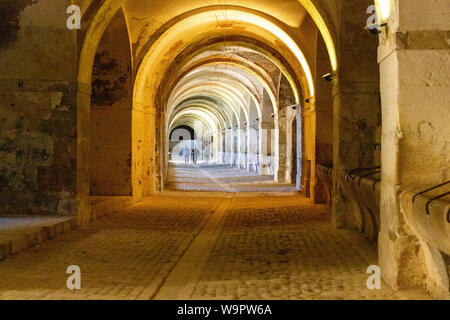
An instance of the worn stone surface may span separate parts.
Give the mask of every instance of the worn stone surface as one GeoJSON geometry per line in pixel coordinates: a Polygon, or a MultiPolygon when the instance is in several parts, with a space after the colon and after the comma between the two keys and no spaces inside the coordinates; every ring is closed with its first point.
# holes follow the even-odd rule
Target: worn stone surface
{"type": "Polygon", "coordinates": [[[256,173],[247,171],[243,169],[239,169],[233,168],[227,165],[214,164],[208,165],[203,164],[198,166],[171,165],[169,168],[168,178],[166,186],[166,190],[171,191],[193,191],[242,193],[267,192],[272,193],[289,192],[293,193],[296,192],[295,185],[289,184],[278,184],[273,182],[273,177],[269,176],[261,176],[256,173]]]}
{"type": "Polygon", "coordinates": [[[129,48],[129,40],[126,28],[126,20],[120,10],[111,22],[101,41],[95,57],[92,82],[92,91],[90,117],[90,193],[96,196],[130,196],[132,192],[131,178],[132,126],[132,83],[131,56],[129,48]],[[111,175],[113,171],[117,175],[111,175]]]}
{"type": "Polygon", "coordinates": [[[18,39],[18,33],[20,29],[20,16],[25,7],[33,4],[33,0],[20,0],[22,1],[4,0],[0,5],[0,35],[0,49],[10,46],[18,39]]]}
{"type": "Polygon", "coordinates": [[[49,213],[65,215],[70,215],[76,212],[75,204],[71,197],[75,190],[75,174],[74,169],[76,153],[75,109],[74,94],[74,84],[70,82],[50,82],[40,86],[42,91],[35,92],[36,82],[31,81],[18,83],[14,89],[14,81],[1,80],[5,85],[0,93],[3,102],[0,107],[0,120],[3,124],[0,133],[0,148],[3,160],[0,164],[0,179],[1,183],[0,196],[0,211],[11,213],[49,213]]]}
{"type": "MultiPolygon", "coordinates": [[[[380,263],[386,271],[385,278],[392,287],[423,286],[427,283],[430,291],[437,298],[448,298],[448,288],[443,292],[436,285],[428,285],[440,277],[438,273],[446,274],[444,265],[433,257],[438,255],[427,241],[420,241],[423,235],[409,228],[402,213],[399,196],[400,192],[419,192],[449,180],[449,173],[450,158],[448,150],[450,138],[447,118],[449,107],[449,56],[448,38],[449,22],[444,17],[449,15],[450,8],[441,1],[437,1],[430,7],[428,1],[417,1],[405,3],[399,1],[393,8],[387,22],[391,27],[380,35],[379,56],[383,113],[382,156],[381,212],[380,255],[380,263]],[[421,274],[426,274],[426,279],[419,278],[421,274]]],[[[446,193],[449,189],[444,186],[433,191],[438,195],[446,193]]],[[[420,216],[424,218],[429,218],[423,205],[420,216]]],[[[414,219],[410,223],[421,225],[422,219],[414,219]]],[[[449,287],[445,280],[439,280],[441,287],[449,287]]],[[[448,203],[448,197],[440,199],[448,203]]],[[[446,222],[440,216],[439,223],[446,222]]]]}
{"type": "Polygon", "coordinates": [[[74,169],[77,149],[76,144],[76,104],[75,99],[76,87],[75,78],[76,62],[74,58],[75,40],[65,25],[64,15],[58,14],[67,2],[61,1],[48,8],[44,16],[40,10],[46,5],[33,1],[3,1],[0,5],[2,34],[0,42],[0,158],[0,212],[35,214],[45,213],[64,215],[72,215],[76,213],[75,190],[76,173],[74,169]]]}
{"type": "Polygon", "coordinates": [[[352,3],[343,1],[343,9],[341,21],[340,44],[341,49],[339,54],[340,72],[334,77],[333,84],[333,169],[333,217],[336,227],[351,227],[355,225],[347,225],[346,213],[353,211],[352,199],[346,196],[342,185],[345,174],[349,171],[359,168],[371,168],[381,164],[379,148],[381,141],[380,129],[381,125],[381,107],[379,81],[380,77],[380,72],[376,62],[378,41],[375,37],[369,37],[362,27],[366,24],[367,18],[366,12],[368,7],[374,3],[368,0],[352,3]]]}
{"type": "MultiPolygon", "coordinates": [[[[185,276],[173,296],[181,290],[188,293],[190,299],[428,299],[424,293],[409,291],[394,292],[383,283],[382,290],[369,291],[366,287],[367,275],[366,270],[369,265],[376,264],[376,247],[355,231],[337,231],[333,229],[327,207],[315,205],[302,196],[263,196],[238,197],[232,200],[224,213],[217,209],[225,196],[207,196],[180,193],[150,198],[117,213],[103,217],[90,224],[0,263],[0,299],[149,299],[158,295],[158,288],[162,292],[172,271],[187,253],[196,251],[188,250],[204,232],[213,232],[217,237],[203,250],[211,250],[203,264],[198,265],[200,272],[198,277],[185,276]],[[66,289],[66,267],[74,264],[79,265],[82,273],[82,290],[72,292],[66,289]],[[211,218],[219,222],[207,231],[204,227],[211,218]]],[[[186,275],[192,271],[187,268],[186,275]]]]}

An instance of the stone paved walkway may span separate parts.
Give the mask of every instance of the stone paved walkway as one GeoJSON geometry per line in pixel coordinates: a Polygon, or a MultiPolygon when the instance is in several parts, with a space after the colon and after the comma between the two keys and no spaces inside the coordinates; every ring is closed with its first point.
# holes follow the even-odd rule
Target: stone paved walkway
{"type": "MultiPolygon", "coordinates": [[[[366,288],[366,267],[377,262],[376,247],[357,232],[332,229],[327,206],[311,205],[309,200],[300,195],[276,196],[249,194],[245,196],[232,193],[201,193],[169,192],[143,201],[115,214],[105,216],[82,228],[75,230],[0,262],[0,299],[428,299],[428,295],[418,292],[394,292],[383,283],[382,290],[371,291],[366,288]],[[79,265],[82,273],[82,290],[70,292],[66,287],[68,265],[79,265]]],[[[189,178],[196,180],[192,175],[201,176],[193,169],[189,178]]]]}
{"type": "Polygon", "coordinates": [[[218,164],[211,164],[209,165],[203,164],[201,165],[185,165],[169,166],[168,179],[166,186],[166,190],[177,191],[197,191],[220,192],[238,193],[285,192],[295,192],[296,188],[294,185],[274,183],[274,176],[262,176],[244,169],[236,169],[228,165],[218,164]]]}

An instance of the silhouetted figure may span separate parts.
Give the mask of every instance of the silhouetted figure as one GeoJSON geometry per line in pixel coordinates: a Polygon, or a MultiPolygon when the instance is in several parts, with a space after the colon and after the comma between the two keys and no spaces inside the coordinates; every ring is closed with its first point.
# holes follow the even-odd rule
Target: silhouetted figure
{"type": "Polygon", "coordinates": [[[183,150],[184,156],[185,164],[189,164],[190,160],[190,150],[186,145],[183,150]]]}
{"type": "Polygon", "coordinates": [[[210,149],[208,145],[205,150],[205,154],[204,155],[206,164],[208,164],[210,160],[210,152],[211,154],[210,149]]]}
{"type": "Polygon", "coordinates": [[[199,157],[200,151],[196,148],[195,147],[192,151],[192,159],[194,164],[196,165],[198,160],[198,155],[199,157]]]}

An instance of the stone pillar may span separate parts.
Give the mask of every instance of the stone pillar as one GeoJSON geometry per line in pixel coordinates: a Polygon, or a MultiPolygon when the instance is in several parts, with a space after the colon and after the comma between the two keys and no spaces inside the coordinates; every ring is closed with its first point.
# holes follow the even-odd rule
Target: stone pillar
{"type": "Polygon", "coordinates": [[[155,109],[149,106],[145,106],[144,109],[144,127],[147,128],[144,133],[144,148],[143,152],[144,156],[143,163],[143,168],[144,172],[143,179],[143,196],[149,196],[155,193],[155,183],[154,179],[155,173],[155,166],[154,162],[155,156],[155,127],[156,114],[155,109]]]}
{"type": "Polygon", "coordinates": [[[279,130],[278,135],[278,142],[279,146],[278,151],[278,172],[275,178],[278,182],[291,182],[292,152],[292,117],[296,110],[286,109],[290,106],[296,104],[295,96],[290,83],[286,77],[280,73],[279,98],[278,127],[279,130]]]}
{"type": "Polygon", "coordinates": [[[257,130],[256,125],[252,126],[249,126],[249,154],[250,158],[249,163],[250,171],[257,172],[258,168],[257,165],[260,159],[259,160],[260,139],[259,135],[260,133],[258,129],[257,130]]]}
{"type": "Polygon", "coordinates": [[[303,147],[302,143],[303,139],[302,116],[302,112],[303,108],[298,106],[296,115],[297,121],[296,120],[297,126],[297,136],[296,134],[297,140],[297,166],[296,185],[297,191],[301,191],[302,174],[303,168],[302,169],[303,155],[303,147]]]}
{"type": "Polygon", "coordinates": [[[296,158],[297,148],[296,150],[297,142],[296,140],[297,136],[297,127],[293,128],[294,122],[296,119],[297,111],[298,107],[291,107],[286,109],[286,115],[287,113],[286,119],[287,123],[286,124],[286,178],[285,182],[291,184],[296,184],[296,180],[295,176],[297,175],[296,164],[296,158]],[[293,151],[295,146],[295,152],[293,151]]]}
{"type": "Polygon", "coordinates": [[[260,127],[260,141],[259,160],[260,166],[259,170],[261,175],[271,175],[272,173],[273,164],[271,159],[272,153],[272,134],[274,134],[274,124],[270,122],[261,122],[260,127]]]}
{"type": "Polygon", "coordinates": [[[251,167],[250,163],[251,159],[251,145],[250,138],[251,140],[250,131],[250,126],[247,122],[246,129],[246,134],[245,132],[246,138],[246,162],[247,166],[246,167],[247,171],[251,172],[251,167]]]}
{"type": "Polygon", "coordinates": [[[359,0],[355,1],[343,1],[338,60],[339,70],[338,75],[334,77],[333,97],[334,101],[333,160],[334,165],[333,176],[332,215],[335,226],[340,228],[349,227],[347,216],[352,214],[353,207],[351,201],[345,193],[342,186],[346,172],[358,168],[368,168],[380,165],[380,159],[376,157],[376,146],[380,143],[377,139],[377,131],[380,125],[381,113],[379,90],[379,72],[376,60],[377,40],[365,31],[362,26],[366,25],[367,17],[367,8],[373,4],[373,0],[359,0]]]}
{"type": "Polygon", "coordinates": [[[247,169],[247,164],[246,166],[247,158],[247,152],[246,129],[245,127],[240,127],[238,130],[239,137],[239,141],[240,145],[238,149],[239,154],[238,159],[238,168],[247,169]]]}
{"type": "Polygon", "coordinates": [[[450,94],[450,55],[449,34],[450,26],[448,1],[435,1],[432,6],[428,0],[415,0],[413,1],[393,1],[390,14],[387,20],[388,27],[381,30],[380,38],[379,57],[381,80],[381,92],[383,113],[382,146],[381,225],[379,237],[379,258],[384,280],[395,289],[411,288],[420,285],[415,274],[423,272],[420,268],[422,260],[417,239],[406,226],[400,209],[399,196],[400,191],[410,191],[417,192],[439,184],[450,179],[450,134],[448,121],[450,94]]]}
{"type": "Polygon", "coordinates": [[[221,130],[217,132],[216,139],[215,156],[215,160],[220,163],[224,163],[224,159],[223,155],[224,149],[224,136],[222,130],[221,130]]]}
{"type": "Polygon", "coordinates": [[[232,166],[234,165],[234,132],[233,127],[230,127],[228,131],[227,132],[229,144],[228,143],[227,156],[227,163],[232,166]]]}
{"type": "MultiPolygon", "coordinates": [[[[319,33],[317,45],[316,88],[315,115],[316,130],[315,131],[315,160],[316,164],[320,164],[332,167],[333,163],[333,106],[332,83],[325,80],[321,77],[330,71],[330,62],[327,49],[321,35],[319,33]]],[[[323,181],[317,179],[313,187],[314,203],[327,203],[329,196],[329,192],[327,187],[323,181]]]]}
{"type": "Polygon", "coordinates": [[[287,123],[286,108],[280,108],[278,116],[278,129],[276,132],[278,145],[278,149],[276,153],[276,159],[275,182],[283,183],[287,181],[287,173],[288,175],[287,168],[288,170],[287,162],[288,158],[287,153],[289,149],[287,146],[287,123]]]}
{"type": "Polygon", "coordinates": [[[227,163],[227,159],[228,141],[228,136],[227,129],[223,129],[221,132],[221,154],[221,161],[224,165],[225,164],[227,163]]]}
{"type": "Polygon", "coordinates": [[[242,142],[241,130],[239,124],[235,127],[235,139],[237,142],[237,146],[236,144],[234,151],[235,149],[234,158],[235,162],[235,166],[240,169],[241,167],[240,159],[241,155],[241,149],[243,141],[242,142]]]}

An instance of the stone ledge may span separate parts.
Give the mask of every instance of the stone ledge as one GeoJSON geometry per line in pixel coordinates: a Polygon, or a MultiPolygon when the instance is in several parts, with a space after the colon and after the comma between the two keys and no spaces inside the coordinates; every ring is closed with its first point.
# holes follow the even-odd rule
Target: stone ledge
{"type": "MultiPolygon", "coordinates": [[[[76,217],[38,216],[0,216],[0,261],[5,260],[8,256],[15,255],[27,249],[38,245],[48,240],[51,240],[78,227],[76,217]]],[[[98,197],[96,198],[91,198],[92,221],[104,215],[116,212],[125,208],[136,202],[132,197],[98,197]]]]}
{"type": "MultiPolygon", "coordinates": [[[[341,177],[339,181],[343,191],[351,202],[355,204],[354,208],[358,225],[349,227],[356,227],[369,238],[373,241],[376,241],[381,226],[380,209],[381,169],[375,168],[369,169],[361,169],[350,172],[341,177]]],[[[316,167],[317,175],[319,179],[326,187],[331,197],[333,185],[332,177],[333,173],[333,168],[319,163],[316,167]]]]}
{"type": "MultiPolygon", "coordinates": [[[[77,224],[75,217],[70,217],[64,218],[54,217],[57,221],[43,222],[27,222],[25,226],[19,223],[15,227],[12,224],[10,228],[0,229],[0,261],[5,260],[8,256],[17,254],[26,249],[41,244],[42,242],[56,238],[56,237],[76,228],[77,224]]],[[[45,219],[52,219],[52,217],[2,217],[5,219],[21,219],[22,223],[28,219],[31,220],[35,220],[40,218],[45,219]]],[[[0,216],[0,223],[2,220],[0,216]]]]}
{"type": "Polygon", "coordinates": [[[105,215],[114,213],[123,209],[133,204],[139,202],[132,197],[122,196],[121,197],[115,196],[105,196],[103,197],[91,197],[90,200],[91,212],[92,220],[95,220],[105,215]]]}

